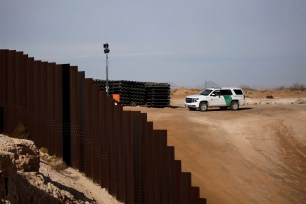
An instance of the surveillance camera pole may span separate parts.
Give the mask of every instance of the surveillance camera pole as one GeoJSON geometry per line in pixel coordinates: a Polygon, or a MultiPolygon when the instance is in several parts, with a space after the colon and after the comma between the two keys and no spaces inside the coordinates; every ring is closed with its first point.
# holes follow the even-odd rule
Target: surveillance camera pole
{"type": "Polygon", "coordinates": [[[109,47],[109,46],[107,43],[103,45],[104,47],[104,52],[106,55],[106,84],[105,89],[108,96],[109,94],[109,90],[108,75],[108,63],[109,65],[108,60],[108,53],[110,52],[109,47]]]}
{"type": "Polygon", "coordinates": [[[105,86],[107,95],[109,95],[109,91],[108,78],[108,53],[106,53],[106,88],[105,86]]]}

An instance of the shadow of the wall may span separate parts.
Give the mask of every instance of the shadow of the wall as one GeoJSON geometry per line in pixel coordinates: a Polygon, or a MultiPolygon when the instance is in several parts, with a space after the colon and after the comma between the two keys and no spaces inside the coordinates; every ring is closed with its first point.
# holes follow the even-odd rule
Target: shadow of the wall
{"type": "MultiPolygon", "coordinates": [[[[62,197],[60,198],[56,198],[56,196],[61,196],[62,195],[50,195],[52,194],[51,189],[49,189],[51,193],[51,194],[45,191],[38,188],[30,183],[27,179],[20,175],[17,175],[16,184],[16,188],[17,194],[19,198],[20,204],[29,204],[27,203],[36,204],[56,204],[65,203],[65,201],[63,200],[69,201],[67,200],[72,198],[66,198],[62,197]]],[[[85,196],[82,192],[78,191],[74,188],[68,187],[50,179],[51,178],[47,177],[40,173],[36,173],[36,176],[44,182],[42,183],[46,186],[51,186],[53,185],[59,189],[59,191],[63,190],[68,192],[74,196],[75,200],[69,202],[73,203],[78,201],[79,200],[90,203],[95,203],[95,201],[85,196]],[[49,185],[47,184],[50,183],[49,185]]]]}

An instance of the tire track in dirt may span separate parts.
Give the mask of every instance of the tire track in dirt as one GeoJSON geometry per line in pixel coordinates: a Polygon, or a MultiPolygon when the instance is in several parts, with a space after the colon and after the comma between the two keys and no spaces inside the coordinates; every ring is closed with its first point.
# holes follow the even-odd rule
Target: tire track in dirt
{"type": "Polygon", "coordinates": [[[290,197],[294,198],[295,204],[302,200],[306,201],[306,161],[305,163],[306,157],[306,146],[298,142],[295,138],[294,131],[286,125],[285,125],[283,121],[279,121],[275,126],[277,138],[276,142],[280,151],[280,159],[282,162],[279,169],[286,175],[281,178],[283,182],[287,184],[290,188],[289,193],[290,197]]]}

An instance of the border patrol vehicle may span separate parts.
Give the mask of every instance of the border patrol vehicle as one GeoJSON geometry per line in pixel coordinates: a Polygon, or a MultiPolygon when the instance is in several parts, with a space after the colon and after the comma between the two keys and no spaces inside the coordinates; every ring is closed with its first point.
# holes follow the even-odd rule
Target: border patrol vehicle
{"type": "Polygon", "coordinates": [[[230,87],[230,88],[225,87],[223,88],[208,88],[202,91],[197,95],[193,95],[185,97],[185,106],[189,108],[189,110],[196,110],[205,111],[210,107],[220,107],[220,109],[225,109],[229,108],[234,111],[238,110],[240,106],[245,104],[245,96],[242,89],[240,88],[234,88],[230,87]]]}

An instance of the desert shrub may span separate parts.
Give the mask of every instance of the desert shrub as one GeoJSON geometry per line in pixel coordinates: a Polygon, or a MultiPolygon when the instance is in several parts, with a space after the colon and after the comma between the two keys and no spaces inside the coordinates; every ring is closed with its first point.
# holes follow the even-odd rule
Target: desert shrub
{"type": "Polygon", "coordinates": [[[42,147],[38,150],[41,152],[45,154],[48,154],[48,149],[44,147],[42,147]]]}
{"type": "Polygon", "coordinates": [[[288,88],[292,91],[304,91],[306,88],[304,84],[296,82],[297,83],[295,83],[291,86],[288,88]]]}
{"type": "Polygon", "coordinates": [[[10,136],[15,138],[22,139],[29,139],[29,134],[27,128],[21,123],[19,123],[14,129],[11,135],[10,136]]]}
{"type": "Polygon", "coordinates": [[[299,99],[295,101],[297,102],[295,103],[300,104],[306,104],[306,100],[300,99],[299,99]]]}
{"type": "Polygon", "coordinates": [[[56,170],[57,171],[61,171],[67,169],[67,165],[63,162],[61,158],[59,158],[54,155],[52,156],[51,156],[48,162],[48,163],[52,169],[56,170]]]}
{"type": "Polygon", "coordinates": [[[42,153],[44,153],[40,155],[42,160],[43,161],[47,164],[54,170],[59,171],[57,172],[64,170],[68,168],[68,166],[64,163],[62,159],[53,155],[52,156],[48,155],[48,150],[45,148],[40,148],[40,152],[42,153]]]}
{"type": "Polygon", "coordinates": [[[48,164],[50,165],[52,169],[55,169],[53,170],[60,172],[58,171],[62,171],[68,168],[68,167],[63,161],[59,160],[58,161],[54,161],[51,163],[48,164]]]}
{"type": "Polygon", "coordinates": [[[278,86],[280,87],[276,87],[275,90],[282,91],[282,90],[286,90],[288,88],[285,86],[278,86]]]}

